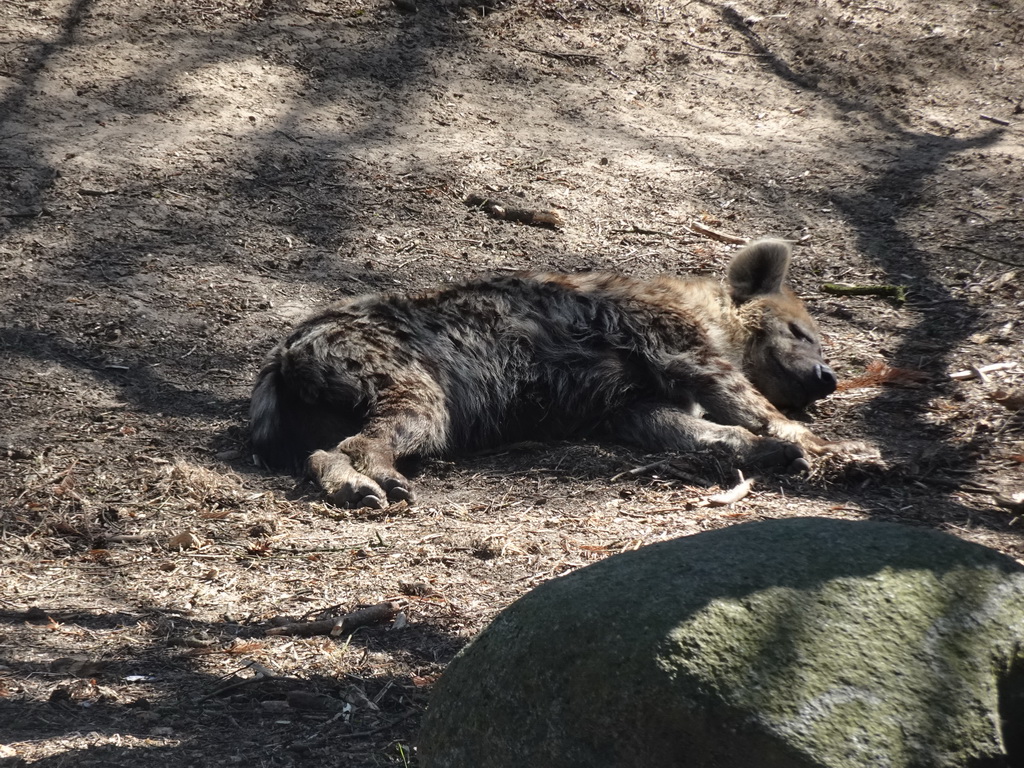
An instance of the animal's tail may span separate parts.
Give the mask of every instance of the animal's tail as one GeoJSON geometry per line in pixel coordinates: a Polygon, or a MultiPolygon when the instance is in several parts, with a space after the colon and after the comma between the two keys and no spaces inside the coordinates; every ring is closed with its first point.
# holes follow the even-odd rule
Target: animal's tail
{"type": "Polygon", "coordinates": [[[276,354],[261,371],[250,402],[250,426],[252,447],[257,460],[269,468],[290,470],[298,473],[303,460],[304,447],[301,440],[296,440],[292,410],[289,406],[292,397],[286,386],[280,367],[280,359],[276,354]]]}
{"type": "Polygon", "coordinates": [[[250,405],[250,426],[253,451],[260,461],[269,468],[289,470],[298,474],[304,470],[307,458],[316,450],[331,448],[346,436],[355,433],[355,415],[350,401],[347,408],[324,390],[325,381],[301,365],[302,359],[292,361],[290,351],[278,349],[274,352],[261,371],[254,389],[250,405]]]}

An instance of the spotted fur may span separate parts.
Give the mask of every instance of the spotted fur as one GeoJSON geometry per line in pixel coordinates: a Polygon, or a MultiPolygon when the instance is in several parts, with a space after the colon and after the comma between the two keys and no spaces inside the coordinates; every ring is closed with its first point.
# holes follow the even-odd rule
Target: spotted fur
{"type": "Polygon", "coordinates": [[[304,321],[272,351],[259,376],[251,402],[252,441],[256,454],[267,466],[309,471],[335,503],[367,507],[412,497],[409,482],[394,466],[405,457],[451,454],[518,439],[590,437],[625,442],[653,451],[726,450],[743,466],[807,467],[806,455],[831,451],[860,452],[863,445],[827,443],[779,410],[801,408],[835,390],[836,378],[823,359],[817,327],[796,295],[784,285],[791,251],[784,241],[762,240],[741,249],[729,266],[726,287],[712,281],[663,277],[645,281],[608,273],[528,273],[479,280],[412,295],[378,293],[335,303],[304,321]]]}

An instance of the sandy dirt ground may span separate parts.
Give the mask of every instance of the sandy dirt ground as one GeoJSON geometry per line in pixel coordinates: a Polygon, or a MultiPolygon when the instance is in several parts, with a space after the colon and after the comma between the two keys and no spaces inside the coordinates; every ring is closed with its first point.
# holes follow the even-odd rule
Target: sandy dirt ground
{"type": "Polygon", "coordinates": [[[0,764],[50,766],[415,765],[415,733],[432,684],[448,660],[503,607],[534,585],[610,555],[659,540],[753,520],[806,515],[888,520],[941,529],[1024,559],[1024,522],[1012,497],[1024,490],[1024,16],[1015,0],[748,0],[727,4],[701,0],[387,0],[5,0],[0,5],[0,764]],[[480,274],[527,268],[719,275],[736,246],[702,233],[708,229],[739,239],[771,234],[796,241],[793,281],[824,329],[829,357],[847,386],[809,414],[820,435],[873,441],[885,457],[876,468],[819,462],[808,476],[759,476],[750,496],[718,508],[708,499],[735,482],[734,470],[699,457],[646,455],[608,444],[522,444],[459,460],[426,462],[417,477],[418,504],[378,511],[334,509],[307,483],[257,470],[246,443],[246,401],[261,359],[288,327],[316,305],[359,292],[414,289],[480,274]],[[272,633],[281,620],[335,616],[386,601],[399,607],[396,620],[310,638],[272,633]],[[560,213],[564,227],[544,228],[498,220],[464,204],[469,192],[560,213]],[[907,300],[829,294],[825,283],[906,286],[907,300]]]}

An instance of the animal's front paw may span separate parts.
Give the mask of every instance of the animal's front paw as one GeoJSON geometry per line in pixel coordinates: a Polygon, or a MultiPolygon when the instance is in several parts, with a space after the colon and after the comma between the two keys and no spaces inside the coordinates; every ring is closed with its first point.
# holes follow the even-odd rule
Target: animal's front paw
{"type": "Polygon", "coordinates": [[[741,464],[748,468],[778,470],[792,472],[798,472],[807,471],[810,467],[804,450],[798,443],[767,437],[763,437],[755,440],[751,448],[746,451],[741,457],[741,464]]]}
{"type": "Polygon", "coordinates": [[[771,435],[781,440],[798,444],[806,454],[813,456],[834,456],[854,461],[875,461],[880,459],[880,452],[874,445],[863,441],[830,441],[817,436],[801,423],[788,420],[773,423],[769,429],[771,435]]]}
{"type": "Polygon", "coordinates": [[[864,441],[828,441],[819,439],[814,446],[810,448],[811,452],[817,455],[830,455],[858,462],[873,462],[881,459],[881,453],[875,445],[864,441]]]}

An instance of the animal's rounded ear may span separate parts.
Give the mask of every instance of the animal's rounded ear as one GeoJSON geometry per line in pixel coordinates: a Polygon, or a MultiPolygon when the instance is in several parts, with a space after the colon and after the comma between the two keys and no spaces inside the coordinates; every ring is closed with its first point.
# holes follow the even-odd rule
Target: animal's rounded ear
{"type": "Polygon", "coordinates": [[[775,294],[780,292],[789,268],[792,247],[786,241],[775,239],[763,239],[748,244],[735,255],[728,269],[727,276],[733,300],[739,304],[759,296],[775,294]]]}

